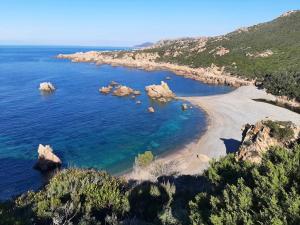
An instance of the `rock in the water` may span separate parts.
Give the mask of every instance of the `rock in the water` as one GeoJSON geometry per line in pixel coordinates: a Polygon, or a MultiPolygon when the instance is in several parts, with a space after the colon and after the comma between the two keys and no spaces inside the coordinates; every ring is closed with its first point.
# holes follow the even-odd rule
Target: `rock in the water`
{"type": "Polygon", "coordinates": [[[153,107],[149,107],[148,110],[148,112],[152,113],[156,112],[155,111],[153,107]]]}
{"type": "Polygon", "coordinates": [[[134,95],[141,95],[141,92],[137,90],[135,90],[131,93],[134,95]]]}
{"type": "Polygon", "coordinates": [[[38,161],[35,166],[35,168],[41,170],[39,171],[46,172],[52,170],[61,166],[62,163],[59,157],[54,154],[52,148],[48,145],[43,146],[45,145],[40,144],[38,148],[38,152],[39,156],[38,157],[38,161]]]}
{"type": "Polygon", "coordinates": [[[168,76],[164,79],[168,80],[171,80],[171,77],[168,76]]]}
{"type": "Polygon", "coordinates": [[[99,92],[105,94],[109,94],[111,92],[112,88],[112,86],[107,86],[109,87],[103,87],[99,89],[99,92]]]}
{"type": "Polygon", "coordinates": [[[254,125],[246,124],[243,133],[242,141],[239,150],[236,155],[236,160],[245,160],[249,161],[253,163],[260,163],[262,158],[262,154],[269,150],[270,146],[280,146],[285,147],[298,138],[300,128],[290,122],[282,121],[272,121],[269,120],[265,121],[260,121],[254,125]]]}
{"type": "Polygon", "coordinates": [[[137,100],[139,101],[136,101],[136,104],[141,104],[141,101],[137,100]]]}
{"type": "Polygon", "coordinates": [[[111,81],[110,86],[115,87],[119,85],[120,84],[114,81],[111,81]]]}
{"type": "Polygon", "coordinates": [[[181,107],[182,109],[184,111],[188,109],[188,105],[184,103],[184,105],[183,103],[181,107]]]}
{"type": "Polygon", "coordinates": [[[55,89],[54,85],[50,82],[42,82],[41,84],[40,82],[39,90],[42,91],[47,92],[51,92],[55,91],[55,89]]]}
{"type": "Polygon", "coordinates": [[[130,88],[126,86],[121,86],[117,88],[115,89],[117,90],[114,90],[113,94],[117,96],[127,96],[133,93],[133,89],[130,88]]]}
{"type": "Polygon", "coordinates": [[[158,100],[162,102],[167,101],[169,101],[175,97],[175,95],[170,89],[168,85],[168,84],[163,81],[161,81],[161,85],[154,85],[146,86],[146,88],[145,88],[149,97],[153,99],[158,100]]]}

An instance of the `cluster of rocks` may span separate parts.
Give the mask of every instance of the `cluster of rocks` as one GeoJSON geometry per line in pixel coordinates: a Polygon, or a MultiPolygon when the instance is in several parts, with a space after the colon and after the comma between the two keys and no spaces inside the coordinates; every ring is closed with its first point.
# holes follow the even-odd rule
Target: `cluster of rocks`
{"type": "Polygon", "coordinates": [[[99,92],[104,94],[108,94],[112,92],[113,95],[121,97],[126,96],[132,95],[133,98],[136,98],[134,97],[141,94],[141,92],[137,90],[135,90],[133,89],[124,85],[121,85],[114,81],[112,81],[108,86],[102,87],[99,90],[99,92]]]}
{"type": "Polygon", "coordinates": [[[260,121],[253,125],[246,124],[242,135],[242,141],[239,149],[236,155],[236,160],[245,160],[249,161],[253,163],[260,163],[262,158],[263,154],[268,151],[271,146],[279,146],[286,147],[297,139],[299,134],[300,127],[298,127],[294,124],[290,122],[272,121],[272,123],[278,123],[281,129],[288,128],[292,130],[294,134],[288,141],[276,138],[272,133],[272,130],[268,124],[269,121],[260,121]]]}
{"type": "Polygon", "coordinates": [[[168,84],[163,81],[162,80],[160,85],[150,85],[145,87],[147,94],[150,98],[156,100],[160,102],[167,102],[175,98],[175,95],[171,90],[168,85],[168,84]]]}
{"type": "Polygon", "coordinates": [[[42,82],[41,84],[40,82],[39,90],[45,92],[49,92],[47,93],[54,92],[56,90],[55,86],[50,82],[42,82]]]}
{"type": "Polygon", "coordinates": [[[43,146],[45,145],[40,144],[38,148],[38,160],[35,166],[35,168],[41,171],[42,172],[47,172],[60,167],[62,163],[59,157],[57,156],[53,153],[53,149],[48,145],[43,146]]]}

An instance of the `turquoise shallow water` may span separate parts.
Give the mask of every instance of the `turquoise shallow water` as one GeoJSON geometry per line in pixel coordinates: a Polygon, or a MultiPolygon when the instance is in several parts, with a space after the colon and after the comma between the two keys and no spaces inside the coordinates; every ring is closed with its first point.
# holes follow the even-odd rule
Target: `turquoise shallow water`
{"type": "Polygon", "coordinates": [[[56,153],[62,160],[65,167],[70,166],[104,169],[112,173],[118,173],[131,167],[136,155],[147,150],[151,150],[157,155],[176,149],[198,137],[206,128],[205,114],[198,107],[182,112],[180,100],[166,104],[160,105],[148,99],[144,91],[144,86],[152,84],[159,84],[167,75],[173,79],[167,81],[172,90],[179,96],[208,95],[230,92],[231,88],[223,86],[213,86],[180,77],[166,71],[148,72],[141,70],[107,66],[97,66],[93,64],[76,64],[66,60],[55,59],[56,54],[92,50],[87,48],[73,47],[12,47],[0,47],[0,199],[6,199],[30,189],[38,189],[44,181],[39,172],[32,169],[37,157],[37,150],[38,144],[50,144],[56,153]],[[133,99],[101,95],[98,91],[99,87],[106,85],[113,80],[143,92],[138,98],[143,104],[137,105],[133,99]],[[51,81],[58,89],[54,94],[46,96],[41,94],[38,89],[39,83],[45,81],[51,81]],[[148,106],[153,106],[157,111],[153,114],[147,113],[148,106]]]}

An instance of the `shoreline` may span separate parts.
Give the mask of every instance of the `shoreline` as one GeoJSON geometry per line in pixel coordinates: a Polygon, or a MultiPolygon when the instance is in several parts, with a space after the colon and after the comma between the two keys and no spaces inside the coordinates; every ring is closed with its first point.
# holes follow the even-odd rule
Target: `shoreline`
{"type": "Polygon", "coordinates": [[[69,54],[65,55],[61,54],[56,58],[68,59],[75,63],[85,62],[96,63],[96,65],[101,65],[122,66],[132,68],[143,69],[148,71],[159,70],[167,70],[181,76],[208,84],[223,85],[228,85],[238,88],[230,93],[220,95],[208,96],[180,97],[178,99],[190,102],[191,104],[200,108],[206,113],[207,119],[207,126],[205,132],[201,134],[197,139],[187,144],[182,147],[158,156],[154,163],[144,169],[138,169],[132,168],[118,174],[126,179],[141,180],[149,180],[153,179],[151,172],[157,163],[168,165],[169,163],[176,162],[176,172],[182,175],[190,175],[201,174],[208,166],[211,159],[216,159],[225,155],[238,149],[242,136],[242,129],[245,124],[249,123],[253,124],[263,119],[280,120],[284,121],[289,120],[300,126],[300,115],[287,109],[274,105],[268,103],[255,101],[254,99],[263,99],[276,102],[282,98],[268,93],[264,90],[260,90],[254,86],[254,81],[245,80],[239,77],[234,77],[224,71],[224,69],[213,65],[208,68],[193,68],[167,63],[158,63],[146,56],[136,59],[126,57],[122,58],[116,58],[113,52],[100,52],[92,51],[92,52],[69,54]]]}
{"type": "Polygon", "coordinates": [[[142,69],[148,71],[166,70],[174,73],[177,75],[187,78],[195,80],[200,81],[207,84],[224,85],[232,86],[233,87],[237,87],[254,84],[254,80],[247,80],[240,77],[230,75],[229,73],[225,72],[225,69],[214,65],[206,68],[192,68],[187,66],[168,63],[161,63],[155,62],[155,60],[148,55],[144,55],[137,59],[134,59],[126,55],[122,58],[115,58],[114,52],[103,52],[92,51],[88,52],[80,52],[72,54],[60,54],[56,57],[59,59],[68,59],[75,63],[94,63],[98,65],[122,66],[130,68],[142,69]]]}
{"type": "Polygon", "coordinates": [[[258,121],[264,119],[288,121],[289,120],[300,126],[300,115],[287,109],[266,103],[254,101],[254,98],[262,97],[271,100],[275,98],[273,95],[267,94],[264,90],[259,90],[253,86],[243,86],[229,93],[220,95],[195,97],[180,97],[180,99],[190,102],[193,105],[201,108],[207,115],[207,127],[205,132],[195,141],[186,145],[182,148],[156,159],[154,163],[147,168],[133,171],[124,175],[125,179],[142,180],[149,180],[154,179],[150,172],[154,167],[156,163],[160,163],[167,164],[173,161],[178,163],[176,167],[180,175],[193,175],[200,174],[208,167],[210,159],[217,159],[231,152],[237,150],[242,137],[242,129],[245,124],[249,123],[253,124],[258,121]]]}

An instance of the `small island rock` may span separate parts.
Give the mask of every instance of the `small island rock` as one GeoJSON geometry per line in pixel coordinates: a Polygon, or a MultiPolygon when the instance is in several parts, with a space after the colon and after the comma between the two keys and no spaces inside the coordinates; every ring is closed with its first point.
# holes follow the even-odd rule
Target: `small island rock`
{"type": "Polygon", "coordinates": [[[153,107],[149,107],[148,110],[148,112],[152,113],[156,112],[155,111],[153,107]]]}
{"type": "Polygon", "coordinates": [[[183,103],[181,107],[182,109],[184,111],[188,109],[188,105],[184,103],[184,105],[183,103]]]}
{"type": "Polygon", "coordinates": [[[48,145],[43,146],[45,145],[40,144],[38,148],[38,161],[35,166],[35,168],[43,172],[46,172],[54,169],[60,167],[62,163],[59,157],[57,156],[53,153],[53,149],[48,145]]]}
{"type": "Polygon", "coordinates": [[[153,99],[158,100],[162,102],[164,102],[169,101],[175,97],[175,95],[170,89],[168,85],[168,84],[163,81],[162,80],[160,85],[154,85],[146,86],[145,90],[146,90],[149,97],[153,99]]]}
{"type": "Polygon", "coordinates": [[[42,91],[47,92],[51,92],[55,91],[55,89],[54,85],[50,82],[42,82],[41,84],[40,82],[39,90],[42,91]]]}
{"type": "Polygon", "coordinates": [[[119,87],[115,90],[114,90],[113,94],[116,96],[127,96],[133,93],[133,89],[130,88],[126,86],[121,86],[119,87]]]}

